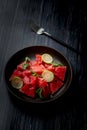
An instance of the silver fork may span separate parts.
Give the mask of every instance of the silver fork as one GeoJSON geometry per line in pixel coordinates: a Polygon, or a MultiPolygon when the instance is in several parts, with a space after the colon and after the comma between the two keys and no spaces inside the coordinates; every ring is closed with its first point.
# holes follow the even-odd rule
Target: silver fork
{"type": "Polygon", "coordinates": [[[64,46],[65,47],[66,47],[74,52],[78,54],[80,54],[80,52],[67,44],[65,44],[67,43],[62,40],[58,38],[56,38],[52,35],[50,33],[46,32],[44,28],[40,27],[34,23],[31,25],[32,30],[37,34],[42,35],[43,34],[49,37],[54,40],[58,43],[64,46]]]}

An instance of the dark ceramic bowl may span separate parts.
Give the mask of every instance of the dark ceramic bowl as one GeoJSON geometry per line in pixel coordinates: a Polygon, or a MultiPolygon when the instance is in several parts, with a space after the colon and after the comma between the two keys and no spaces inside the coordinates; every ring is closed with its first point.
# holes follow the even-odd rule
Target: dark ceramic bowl
{"type": "Polygon", "coordinates": [[[21,100],[22,101],[29,103],[46,103],[51,102],[59,98],[60,97],[66,92],[70,85],[72,80],[72,70],[71,66],[69,62],[62,54],[55,50],[51,48],[44,46],[30,46],[32,47],[28,47],[21,50],[14,54],[9,60],[6,66],[5,71],[5,78],[7,85],[7,87],[10,93],[16,97],[16,98],[21,100]],[[25,57],[28,56],[32,59],[32,58],[36,56],[34,55],[38,53],[40,54],[47,53],[51,54],[53,58],[57,61],[61,62],[63,65],[67,66],[67,71],[63,87],[56,93],[51,97],[50,98],[42,99],[44,100],[37,98],[33,99],[23,94],[17,90],[12,87],[9,81],[9,77],[10,77],[13,71],[16,67],[17,65],[23,61],[24,61],[25,57]]]}

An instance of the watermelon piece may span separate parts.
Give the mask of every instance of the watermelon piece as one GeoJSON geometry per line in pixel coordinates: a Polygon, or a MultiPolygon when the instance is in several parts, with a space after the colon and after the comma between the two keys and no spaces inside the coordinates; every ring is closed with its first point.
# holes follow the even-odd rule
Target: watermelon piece
{"type": "Polygon", "coordinates": [[[46,86],[42,88],[42,95],[45,99],[47,97],[51,94],[50,90],[50,87],[48,86],[46,86]]]}
{"type": "Polygon", "coordinates": [[[42,88],[48,86],[48,84],[43,78],[39,78],[38,76],[38,87],[42,88]]]}
{"type": "Polygon", "coordinates": [[[23,71],[22,73],[22,77],[28,76],[28,78],[31,74],[30,70],[26,69],[28,70],[23,71]]]}
{"type": "Polygon", "coordinates": [[[37,77],[35,76],[30,75],[32,76],[27,77],[29,76],[25,76],[23,79],[24,84],[27,84],[32,86],[35,87],[37,83],[37,77]]]}
{"type": "Polygon", "coordinates": [[[24,84],[28,84],[29,86],[30,80],[28,76],[27,77],[26,75],[23,79],[24,84]]]}
{"type": "Polygon", "coordinates": [[[55,67],[55,71],[54,72],[55,76],[56,76],[62,81],[64,81],[66,72],[67,67],[65,66],[57,66],[59,67],[55,67]]]}
{"type": "Polygon", "coordinates": [[[13,75],[16,76],[22,76],[22,72],[17,70],[16,68],[13,72],[13,75]]]}
{"type": "Polygon", "coordinates": [[[33,66],[38,65],[37,61],[35,60],[31,60],[29,63],[30,66],[33,66]]]}
{"type": "Polygon", "coordinates": [[[29,89],[29,85],[27,84],[25,84],[21,89],[20,87],[19,91],[25,94],[26,94],[29,89]]]}
{"type": "Polygon", "coordinates": [[[32,70],[32,71],[38,73],[36,74],[41,74],[43,70],[43,66],[41,65],[34,65],[30,67],[32,70]]]}
{"type": "Polygon", "coordinates": [[[51,94],[53,94],[57,92],[63,85],[63,82],[59,80],[56,81],[58,82],[54,82],[50,83],[50,88],[51,94]]]}
{"type": "Polygon", "coordinates": [[[31,97],[34,98],[35,97],[36,89],[33,87],[31,87],[27,84],[26,84],[21,88],[20,87],[19,91],[26,95],[31,97]]]}
{"type": "Polygon", "coordinates": [[[28,78],[30,79],[30,83],[29,84],[34,87],[36,88],[37,86],[37,77],[36,76],[32,76],[32,75],[28,78]]]}
{"type": "Polygon", "coordinates": [[[54,68],[53,65],[47,64],[45,64],[45,68],[53,72],[54,72],[54,68]]]}
{"type": "Polygon", "coordinates": [[[30,87],[27,93],[27,95],[33,98],[34,98],[36,93],[36,89],[34,87],[30,87]]]}
{"type": "Polygon", "coordinates": [[[42,56],[40,54],[36,54],[36,60],[38,64],[42,64],[42,56]]]}
{"type": "Polygon", "coordinates": [[[22,71],[24,70],[23,67],[24,64],[26,64],[25,60],[24,62],[20,63],[22,64],[17,65],[17,70],[22,71]]]}
{"type": "Polygon", "coordinates": [[[16,69],[15,69],[12,74],[10,78],[9,77],[9,81],[11,81],[11,79],[15,76],[21,77],[22,79],[22,72],[16,69]]]}

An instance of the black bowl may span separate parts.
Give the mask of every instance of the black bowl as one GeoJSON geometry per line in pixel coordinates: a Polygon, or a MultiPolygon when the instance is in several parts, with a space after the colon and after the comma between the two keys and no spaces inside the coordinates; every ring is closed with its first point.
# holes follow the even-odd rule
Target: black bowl
{"type": "Polygon", "coordinates": [[[51,102],[59,98],[60,97],[66,92],[70,85],[72,80],[72,69],[70,64],[68,60],[59,52],[51,48],[44,46],[30,46],[32,47],[28,47],[21,50],[16,53],[11,57],[7,63],[5,70],[5,78],[7,85],[7,87],[10,93],[16,97],[16,98],[21,100],[22,101],[29,103],[46,103],[51,102]],[[35,57],[35,54],[44,54],[42,53],[47,53],[51,54],[53,58],[57,61],[61,62],[63,65],[67,66],[67,71],[66,76],[63,87],[56,93],[55,93],[52,97],[44,99],[43,100],[38,98],[33,99],[23,94],[11,86],[11,83],[10,85],[9,79],[13,71],[19,63],[20,64],[23,60],[24,62],[25,57],[28,56],[31,58],[31,59],[35,57]]]}

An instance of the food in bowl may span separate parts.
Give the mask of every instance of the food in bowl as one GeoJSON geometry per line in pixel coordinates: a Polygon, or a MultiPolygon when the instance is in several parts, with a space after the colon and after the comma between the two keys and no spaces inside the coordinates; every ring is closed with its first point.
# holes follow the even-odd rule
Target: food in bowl
{"type": "Polygon", "coordinates": [[[30,59],[27,55],[22,63],[18,64],[12,73],[9,79],[10,82],[12,87],[16,89],[21,93],[32,98],[34,98],[38,97],[42,99],[42,98],[46,98],[50,96],[55,94],[57,92],[63,87],[66,74],[67,68],[67,66],[62,65],[62,64],[54,60],[54,58],[49,54],[47,53],[43,53],[45,54],[36,54],[34,59],[30,59]]]}

